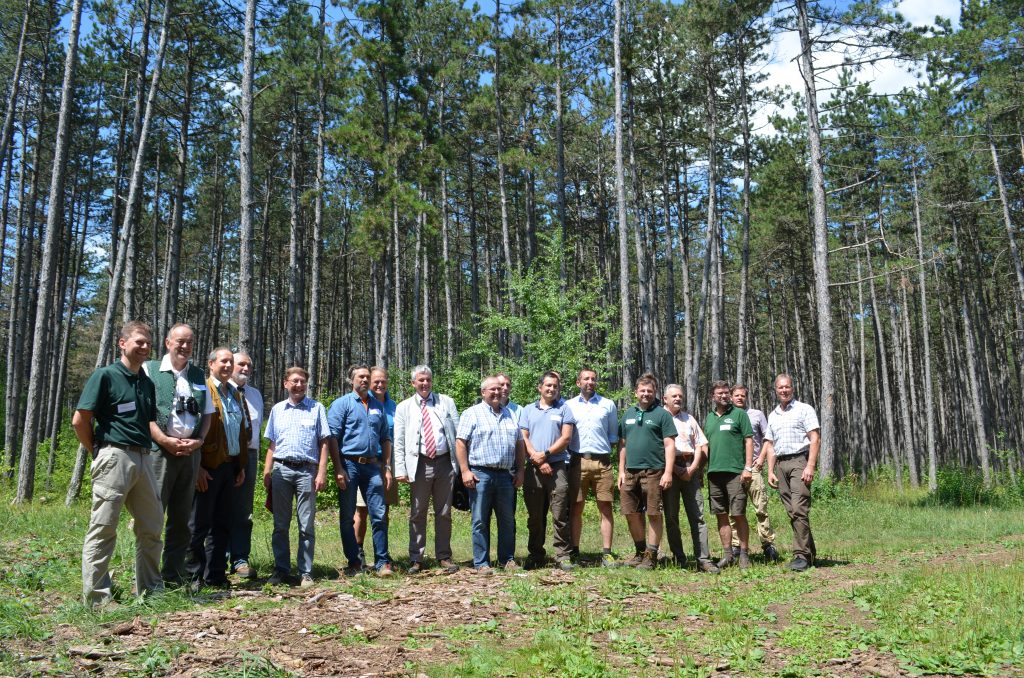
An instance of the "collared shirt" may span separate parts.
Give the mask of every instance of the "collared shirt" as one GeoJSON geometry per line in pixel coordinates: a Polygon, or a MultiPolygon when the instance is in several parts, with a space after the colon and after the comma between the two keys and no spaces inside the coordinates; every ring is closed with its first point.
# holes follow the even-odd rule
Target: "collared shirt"
{"type": "Polygon", "coordinates": [[[754,437],[749,418],[744,410],[731,404],[720,416],[714,407],[707,414],[704,427],[709,441],[709,460],[708,473],[719,472],[741,474],[746,465],[745,439],[754,437]]]}
{"type": "Polygon", "coordinates": [[[618,416],[617,409],[613,401],[596,393],[589,401],[581,395],[570,399],[566,403],[576,419],[570,450],[582,454],[611,454],[612,445],[618,441],[618,416]]]}
{"type": "Polygon", "coordinates": [[[104,445],[150,447],[152,442],[149,423],[156,420],[156,398],[154,384],[142,369],[134,373],[119,360],[95,371],[88,380],[79,399],[76,409],[91,412],[95,423],[94,452],[104,445]]]}
{"type": "Polygon", "coordinates": [[[752,408],[746,410],[753,432],[753,457],[756,459],[760,452],[768,425],[767,419],[762,411],[752,408]]]}
{"type": "Polygon", "coordinates": [[[672,416],[676,427],[677,435],[675,442],[677,453],[675,460],[676,467],[684,468],[688,465],[689,461],[686,457],[692,458],[698,448],[708,444],[707,438],[693,416],[681,409],[678,414],[672,416]]]}
{"type": "Polygon", "coordinates": [[[259,450],[260,446],[260,435],[263,419],[264,402],[262,394],[254,387],[249,385],[242,387],[237,384],[232,378],[229,382],[239,390],[244,396],[249,412],[252,429],[252,435],[248,445],[249,449],[259,450]]]}
{"type": "MultiPolygon", "coordinates": [[[[436,395],[433,392],[425,399],[416,394],[413,395],[414,401],[418,410],[421,412],[424,402],[426,403],[426,408],[431,421],[431,425],[435,442],[435,456],[440,456],[449,453],[448,446],[448,442],[444,433],[443,423],[437,412],[438,402],[436,395]]],[[[421,413],[419,427],[422,435],[422,415],[421,413]]]]}
{"type": "Polygon", "coordinates": [[[666,469],[664,438],[677,438],[674,421],[668,411],[656,400],[649,409],[644,410],[637,404],[626,409],[623,414],[619,432],[620,437],[625,443],[626,469],[666,469]]]}
{"type": "Polygon", "coordinates": [[[518,404],[512,401],[508,401],[510,402],[505,406],[509,411],[517,425],[519,425],[522,412],[522,407],[518,404]]]}
{"type": "MultiPolygon", "coordinates": [[[[398,404],[391,398],[389,393],[385,391],[385,401],[380,401],[372,392],[367,395],[370,399],[369,403],[371,406],[375,402],[380,405],[386,417],[388,435],[387,439],[393,441],[394,437],[394,418],[398,404]]],[[[379,439],[377,452],[378,456],[383,456],[383,451],[381,442],[379,439]]]]}
{"type": "Polygon", "coordinates": [[[777,457],[788,457],[807,451],[810,446],[809,432],[821,429],[815,410],[809,404],[793,399],[785,410],[780,404],[770,413],[765,439],[772,441],[774,445],[774,452],[777,457]]]}
{"type": "MultiPolygon", "coordinates": [[[[576,421],[571,410],[565,405],[565,401],[561,400],[552,406],[545,405],[541,399],[524,407],[519,420],[519,427],[529,433],[530,441],[535,450],[542,452],[555,443],[562,436],[562,425],[567,424],[575,425],[576,421]]],[[[548,461],[556,463],[568,461],[570,451],[566,448],[560,452],[549,457],[548,461]]]]}
{"type": "Polygon", "coordinates": [[[368,394],[366,404],[354,390],[335,400],[330,406],[327,416],[331,433],[337,439],[340,453],[346,456],[379,456],[382,441],[390,439],[387,416],[382,404],[372,394],[368,394]]]}
{"type": "MultiPolygon", "coordinates": [[[[178,371],[173,368],[170,353],[165,353],[161,361],[159,371],[164,372],[170,372],[175,380],[175,396],[188,399],[193,396],[193,389],[203,391],[207,390],[205,383],[191,384],[187,378],[188,367],[190,363],[186,363],[182,370],[178,371]]],[[[178,412],[176,407],[172,407],[168,417],[167,429],[166,434],[173,438],[190,438],[195,432],[200,418],[186,411],[178,412]]],[[[214,405],[211,398],[207,395],[202,415],[214,414],[214,405]]]]}
{"type": "Polygon", "coordinates": [[[296,404],[289,399],[275,404],[268,418],[264,437],[275,444],[274,458],[318,463],[320,458],[319,444],[330,435],[326,412],[322,404],[306,396],[300,403],[296,404]]]}
{"type": "Polygon", "coordinates": [[[487,402],[482,402],[469,408],[462,414],[457,431],[457,438],[468,442],[468,461],[470,466],[483,466],[512,469],[516,466],[516,443],[522,439],[522,433],[517,421],[508,407],[502,407],[496,414],[487,402]]]}
{"type": "Polygon", "coordinates": [[[222,423],[228,448],[228,457],[237,457],[240,453],[240,436],[243,414],[235,398],[236,388],[229,383],[219,381],[216,377],[211,377],[212,382],[218,390],[222,408],[222,423]]]}

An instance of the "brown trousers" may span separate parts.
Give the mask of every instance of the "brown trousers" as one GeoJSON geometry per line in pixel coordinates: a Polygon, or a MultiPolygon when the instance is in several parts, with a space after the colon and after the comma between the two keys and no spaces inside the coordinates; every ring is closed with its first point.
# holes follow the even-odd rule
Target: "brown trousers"
{"type": "Polygon", "coordinates": [[[789,516],[794,535],[794,555],[803,557],[812,564],[817,556],[809,519],[811,500],[810,487],[802,481],[801,475],[807,463],[807,453],[802,453],[777,459],[775,468],[780,496],[789,516]]]}

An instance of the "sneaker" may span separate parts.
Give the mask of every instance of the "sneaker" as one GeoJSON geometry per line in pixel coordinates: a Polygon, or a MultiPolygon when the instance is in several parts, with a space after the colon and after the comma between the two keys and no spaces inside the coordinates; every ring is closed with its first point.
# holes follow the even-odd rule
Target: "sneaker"
{"type": "Polygon", "coordinates": [[[656,567],[657,561],[657,555],[656,551],[648,550],[642,554],[641,561],[636,567],[637,569],[644,570],[652,570],[656,567]]]}
{"type": "Polygon", "coordinates": [[[716,563],[717,567],[722,570],[735,564],[735,560],[731,553],[725,556],[716,563]]]}
{"type": "MultiPolygon", "coordinates": [[[[482,565],[484,566],[476,567],[475,570],[476,574],[481,575],[493,575],[493,569],[488,565],[482,565]]],[[[506,569],[509,567],[506,563],[506,569]]]]}
{"type": "Polygon", "coordinates": [[[520,568],[519,564],[513,559],[509,559],[509,560],[505,562],[503,567],[506,572],[513,572],[519,570],[520,568]]]}
{"type": "Polygon", "coordinates": [[[243,561],[237,565],[234,569],[235,574],[244,579],[252,579],[256,578],[256,570],[246,562],[243,561]]]}
{"type": "Polygon", "coordinates": [[[443,559],[439,562],[439,566],[445,574],[453,574],[459,570],[459,566],[451,559],[443,559]]]}
{"type": "Polygon", "coordinates": [[[716,565],[710,561],[700,561],[698,564],[698,570],[702,572],[713,574],[720,574],[720,568],[716,565]]]}
{"type": "Polygon", "coordinates": [[[300,587],[303,588],[309,588],[314,586],[315,584],[314,580],[310,574],[301,574],[300,587]]]}
{"type": "Polygon", "coordinates": [[[273,586],[281,585],[285,583],[285,574],[279,571],[275,571],[269,578],[267,583],[273,586]]]}
{"type": "Polygon", "coordinates": [[[561,571],[568,572],[574,570],[575,566],[570,559],[566,558],[558,561],[557,566],[561,571]]]}
{"type": "Polygon", "coordinates": [[[796,556],[788,565],[788,569],[795,572],[802,572],[807,570],[810,566],[807,560],[801,556],[796,556]]]}
{"type": "Polygon", "coordinates": [[[378,576],[383,577],[389,577],[394,575],[394,571],[390,563],[385,563],[378,567],[376,572],[378,576]]]}
{"type": "Polygon", "coordinates": [[[601,557],[601,563],[602,567],[609,568],[613,568],[618,566],[618,562],[615,558],[611,553],[603,553],[601,557]]]}
{"type": "Polygon", "coordinates": [[[762,550],[766,561],[771,562],[777,562],[781,559],[773,543],[767,543],[762,545],[762,550]]]}
{"type": "Polygon", "coordinates": [[[737,559],[739,557],[740,553],[740,546],[732,546],[731,550],[731,554],[733,559],[737,559]]]}
{"type": "Polygon", "coordinates": [[[422,573],[423,569],[423,566],[421,562],[417,562],[413,561],[410,565],[407,571],[408,575],[416,575],[422,573]]]}
{"type": "Polygon", "coordinates": [[[358,560],[356,561],[350,561],[347,567],[343,569],[343,574],[348,577],[354,577],[366,572],[366,567],[358,560]]]}
{"type": "Polygon", "coordinates": [[[739,567],[742,571],[750,568],[751,564],[747,550],[741,550],[739,555],[738,562],[739,567]]]}

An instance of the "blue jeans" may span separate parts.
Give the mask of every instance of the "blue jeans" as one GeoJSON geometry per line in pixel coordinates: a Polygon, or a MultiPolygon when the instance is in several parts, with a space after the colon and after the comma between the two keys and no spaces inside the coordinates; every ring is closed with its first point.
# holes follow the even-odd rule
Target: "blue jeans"
{"type": "Polygon", "coordinates": [[[368,517],[370,521],[375,558],[375,568],[379,569],[385,564],[390,563],[384,490],[384,481],[379,464],[358,464],[353,459],[342,456],[348,478],[346,489],[339,491],[339,523],[340,535],[345,555],[350,565],[362,564],[353,526],[353,520],[356,508],[356,489],[360,489],[367,504],[368,517]]]}
{"type": "Polygon", "coordinates": [[[289,529],[292,516],[292,499],[297,496],[298,547],[297,562],[299,575],[312,573],[315,542],[315,524],[316,494],[313,486],[318,466],[314,464],[307,465],[305,469],[293,469],[275,461],[272,471],[272,487],[271,491],[274,528],[272,535],[272,547],[276,572],[287,575],[290,571],[289,529]]]}
{"type": "Polygon", "coordinates": [[[253,511],[254,491],[257,469],[257,459],[259,455],[259,450],[250,448],[248,452],[248,462],[245,473],[245,479],[241,487],[236,489],[236,500],[232,508],[229,543],[230,564],[233,569],[243,563],[248,563],[251,550],[251,539],[253,523],[253,511]]]}
{"type": "Polygon", "coordinates": [[[509,470],[490,469],[477,467],[470,467],[478,479],[474,489],[469,490],[471,506],[473,555],[474,567],[490,566],[490,535],[491,513],[495,514],[497,525],[497,563],[503,565],[514,558],[516,532],[515,515],[516,490],[513,483],[513,476],[509,470]]]}

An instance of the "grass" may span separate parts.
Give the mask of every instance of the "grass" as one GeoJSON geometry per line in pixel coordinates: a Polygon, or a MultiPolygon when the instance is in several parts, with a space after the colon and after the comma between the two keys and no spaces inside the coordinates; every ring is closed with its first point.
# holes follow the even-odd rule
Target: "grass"
{"type": "MultiPolygon", "coordinates": [[[[496,577],[500,587],[473,595],[474,607],[506,610],[518,620],[513,625],[500,615],[472,623],[439,623],[427,628],[436,638],[411,634],[394,644],[411,653],[403,670],[437,676],[558,675],[572,676],[651,675],[704,676],[720,670],[735,674],[806,675],[838,672],[827,663],[873,653],[912,673],[999,675],[1024,672],[1024,510],[997,506],[950,507],[880,484],[859,488],[840,484],[818,498],[811,516],[823,564],[806,575],[790,575],[780,567],[758,563],[747,573],[732,569],[715,578],[673,568],[644,572],[622,569],[580,568],[565,585],[550,585],[548,571],[496,577]],[[431,661],[428,648],[440,646],[456,660],[431,661]]],[[[0,492],[0,674],[19,674],[35,670],[23,662],[26,655],[54,654],[48,672],[74,672],[60,624],[75,629],[79,638],[94,638],[103,628],[138,617],[150,625],[177,611],[236,608],[246,618],[296,603],[265,596],[216,600],[178,590],[135,600],[130,594],[135,543],[125,518],[112,564],[120,609],[92,614],[80,604],[80,550],[89,515],[85,501],[66,509],[56,498],[28,506],[11,506],[5,489],[0,492]]],[[[328,503],[318,511],[315,575],[333,589],[374,605],[384,605],[409,583],[405,577],[340,579],[336,568],[345,561],[337,534],[337,516],[328,503]]],[[[118,660],[136,672],[151,675],[170,671],[188,645],[155,638],[118,660]]],[[[308,624],[308,634],[359,653],[374,652],[386,639],[372,639],[345,619],[308,624]]],[[[235,660],[217,669],[217,675],[259,676],[284,675],[284,670],[268,657],[268,647],[233,646],[235,660]]],[[[255,518],[253,563],[263,573],[270,572],[270,515],[260,507],[255,518]]],[[[407,507],[394,507],[390,535],[392,558],[406,565],[407,507]]],[[[471,556],[468,513],[456,512],[454,558],[465,562],[471,556]]],[[[587,504],[583,553],[599,554],[596,510],[587,504]]],[[[776,496],[769,507],[784,555],[790,544],[790,529],[776,496]]],[[[623,519],[617,515],[615,542],[626,557],[631,548],[623,519]]],[[[517,554],[525,553],[525,514],[520,506],[517,554]]],[[[712,552],[722,551],[712,530],[712,552]]]]}

